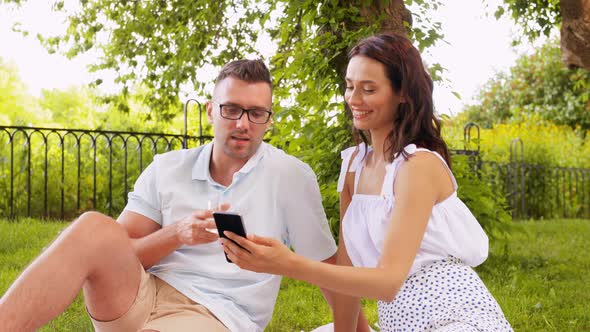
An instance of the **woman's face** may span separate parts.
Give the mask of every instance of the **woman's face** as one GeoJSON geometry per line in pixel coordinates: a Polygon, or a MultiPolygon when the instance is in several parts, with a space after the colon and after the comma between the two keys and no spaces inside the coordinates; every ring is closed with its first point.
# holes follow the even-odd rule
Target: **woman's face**
{"type": "Polygon", "coordinates": [[[405,100],[394,92],[391,83],[386,74],[386,69],[383,64],[371,58],[362,55],[358,55],[351,58],[347,67],[345,100],[352,111],[354,126],[360,130],[373,130],[385,129],[389,131],[393,124],[394,113],[397,112],[399,104],[405,100]]]}

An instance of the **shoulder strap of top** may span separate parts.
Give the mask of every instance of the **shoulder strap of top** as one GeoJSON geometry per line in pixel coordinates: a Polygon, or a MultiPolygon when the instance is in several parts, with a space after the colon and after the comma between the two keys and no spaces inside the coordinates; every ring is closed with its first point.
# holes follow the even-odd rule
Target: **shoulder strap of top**
{"type": "Polygon", "coordinates": [[[363,158],[366,153],[366,146],[363,142],[357,146],[354,146],[342,151],[341,154],[342,162],[341,167],[340,174],[337,186],[337,191],[340,192],[342,191],[344,186],[347,172],[355,172],[355,180],[354,189],[356,192],[356,187],[358,180],[358,174],[361,172],[357,172],[362,166],[362,162],[363,158]],[[353,160],[351,161],[352,156],[354,155],[355,151],[358,151],[353,160]]]}
{"type": "Polygon", "coordinates": [[[357,191],[359,180],[360,180],[360,176],[362,169],[363,165],[361,161],[360,165],[358,165],[356,170],[355,173],[354,179],[353,194],[356,194],[356,189],[357,191]]]}
{"type": "MultiPolygon", "coordinates": [[[[386,174],[384,179],[382,191],[382,195],[393,197],[393,187],[398,169],[405,160],[403,156],[399,154],[392,163],[386,166],[386,174]]],[[[410,155],[412,155],[419,151],[429,152],[433,154],[439,158],[447,170],[451,178],[453,184],[454,190],[458,190],[458,185],[456,180],[454,176],[443,157],[438,153],[425,148],[417,148],[415,144],[409,144],[403,149],[410,155]]]]}

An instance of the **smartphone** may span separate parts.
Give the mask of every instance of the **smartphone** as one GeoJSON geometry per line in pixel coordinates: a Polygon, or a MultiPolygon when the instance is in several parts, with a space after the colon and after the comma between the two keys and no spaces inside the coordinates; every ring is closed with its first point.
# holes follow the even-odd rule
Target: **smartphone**
{"type": "MultiPolygon", "coordinates": [[[[214,212],[213,215],[218,231],[219,236],[229,240],[235,243],[242,248],[239,244],[225,236],[224,231],[229,231],[246,238],[246,232],[241,215],[236,213],[226,212],[214,212]]],[[[227,262],[233,263],[228,257],[226,253],[224,252],[227,262]]]]}

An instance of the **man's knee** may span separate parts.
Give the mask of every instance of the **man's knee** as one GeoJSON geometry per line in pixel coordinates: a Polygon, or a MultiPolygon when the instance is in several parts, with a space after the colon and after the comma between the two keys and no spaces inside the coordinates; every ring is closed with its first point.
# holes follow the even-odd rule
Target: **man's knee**
{"type": "Polygon", "coordinates": [[[125,244],[129,241],[128,236],[123,227],[110,217],[98,212],[90,211],[82,214],[71,226],[71,235],[88,245],[92,243],[107,243],[111,246],[121,243],[125,244]]]}
{"type": "Polygon", "coordinates": [[[93,211],[89,211],[82,213],[75,221],[75,222],[82,223],[101,224],[99,223],[113,222],[114,220],[108,216],[105,215],[99,212],[93,211]]]}

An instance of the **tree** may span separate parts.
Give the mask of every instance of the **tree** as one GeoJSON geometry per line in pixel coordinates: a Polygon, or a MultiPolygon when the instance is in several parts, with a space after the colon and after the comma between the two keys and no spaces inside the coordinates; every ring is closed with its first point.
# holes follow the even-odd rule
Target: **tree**
{"type": "MultiPolygon", "coordinates": [[[[99,50],[100,56],[91,70],[114,69],[118,74],[116,81],[124,86],[121,95],[113,98],[118,109],[125,110],[131,86],[140,86],[152,92],[144,99],[161,118],[171,118],[179,109],[179,90],[186,83],[203,96],[206,83],[198,75],[198,69],[207,66],[218,66],[237,58],[258,56],[262,53],[255,45],[263,37],[270,39],[276,48],[269,60],[274,82],[273,124],[271,142],[310,164],[318,176],[325,207],[333,228],[337,233],[338,225],[338,195],[335,189],[340,163],[340,151],[351,145],[350,132],[351,123],[343,104],[344,73],[347,50],[360,39],[380,31],[392,31],[409,35],[421,50],[430,47],[443,37],[440,31],[441,24],[431,18],[431,13],[439,7],[441,1],[363,0],[260,0],[237,2],[226,0],[116,1],[109,0],[81,1],[80,8],[70,8],[62,1],[55,2],[55,10],[66,11],[68,26],[67,31],[59,36],[37,36],[51,52],[61,51],[72,57],[91,50],[99,50]],[[411,15],[406,4],[414,11],[411,15]]],[[[443,69],[435,63],[429,68],[435,80],[443,69]]],[[[496,215],[481,222],[493,226],[502,218],[496,215]]],[[[498,211],[503,211],[501,206],[487,204],[498,211]]],[[[0,0],[6,2],[20,2],[24,0],[0,0]]]]}
{"type": "Polygon", "coordinates": [[[540,118],[558,124],[567,125],[575,129],[579,128],[584,132],[590,129],[590,72],[583,69],[570,70],[563,65],[560,59],[560,51],[557,41],[551,41],[539,49],[533,54],[520,57],[508,73],[500,73],[486,84],[479,93],[478,104],[466,107],[465,113],[470,120],[488,127],[501,123],[526,121],[530,118],[540,118]]]}
{"type": "MultiPolygon", "coordinates": [[[[161,118],[171,118],[180,110],[179,91],[185,83],[204,97],[207,93],[204,89],[206,83],[198,75],[198,69],[207,66],[219,66],[236,58],[259,56],[261,50],[255,47],[258,40],[266,36],[277,48],[269,60],[275,86],[273,143],[308,162],[316,171],[321,183],[331,187],[339,173],[339,151],[350,145],[350,122],[343,109],[342,96],[347,51],[359,39],[379,31],[392,31],[409,34],[423,50],[441,39],[440,23],[432,20],[426,13],[439,5],[439,1],[416,0],[410,3],[416,8],[412,17],[402,0],[303,0],[299,1],[267,0],[236,2],[228,0],[126,1],[98,0],[80,2],[80,8],[71,8],[63,1],[56,1],[55,9],[67,13],[68,30],[60,36],[37,36],[51,52],[65,52],[70,58],[91,50],[98,50],[101,56],[91,70],[112,69],[117,72],[116,82],[123,84],[122,95],[112,99],[124,110],[131,86],[140,85],[153,92],[144,99],[161,118]]],[[[333,188],[324,187],[328,208],[333,216],[337,216],[337,197],[333,188]]],[[[441,67],[434,65],[433,77],[441,67]]]]}
{"type": "Polygon", "coordinates": [[[508,8],[499,7],[496,11],[496,18],[508,13],[515,22],[521,26],[526,36],[533,40],[542,35],[549,36],[554,29],[560,28],[561,34],[561,48],[563,61],[570,68],[584,68],[590,71],[590,0],[534,0],[530,1],[520,0],[503,0],[508,8]]]}
{"type": "Polygon", "coordinates": [[[41,121],[45,121],[50,118],[50,114],[41,110],[39,107],[37,99],[29,94],[26,86],[19,76],[18,71],[15,65],[0,58],[0,124],[7,125],[28,125],[35,122],[41,121]]]}
{"type": "MultiPolygon", "coordinates": [[[[146,100],[154,110],[165,118],[179,108],[179,88],[187,84],[202,95],[207,93],[202,89],[206,83],[198,77],[198,69],[210,65],[219,66],[233,59],[260,54],[261,49],[254,47],[261,36],[268,36],[279,50],[270,59],[271,69],[282,69],[297,62],[297,70],[275,74],[280,100],[291,91],[282,91],[283,83],[301,84],[301,72],[315,80],[328,76],[330,88],[341,85],[346,62],[346,51],[357,40],[377,31],[393,31],[413,36],[420,48],[427,48],[442,38],[439,22],[433,22],[427,12],[438,7],[439,1],[407,1],[416,7],[414,15],[410,13],[402,0],[369,1],[365,0],[308,0],[304,1],[264,0],[242,2],[201,0],[157,1],[81,1],[79,8],[73,8],[61,0],[54,2],[55,10],[65,12],[68,24],[67,31],[58,36],[37,35],[50,52],[63,52],[70,58],[91,50],[97,50],[100,56],[90,70],[112,69],[117,72],[116,82],[123,85],[118,107],[126,111],[125,100],[131,86],[140,85],[153,92],[146,100]],[[323,72],[317,72],[317,62],[325,62],[331,69],[323,72]],[[304,58],[315,58],[315,61],[299,61],[304,58]]],[[[23,0],[0,0],[20,6],[23,0]]],[[[434,77],[441,67],[434,64],[434,77]]],[[[23,27],[17,26],[20,31],[26,32],[23,27]]],[[[330,97],[336,96],[330,91],[330,97]]]]}
{"type": "MultiPolygon", "coordinates": [[[[51,52],[63,51],[71,58],[92,49],[99,50],[101,57],[91,70],[112,69],[118,73],[117,82],[123,84],[123,95],[127,95],[129,85],[139,83],[157,92],[149,100],[158,112],[165,113],[169,105],[177,105],[180,87],[187,83],[195,90],[203,93],[202,89],[207,82],[201,81],[197,75],[197,70],[207,65],[219,66],[233,59],[261,53],[255,46],[260,35],[268,35],[279,49],[270,61],[273,69],[283,68],[288,59],[298,60],[298,56],[310,57],[310,53],[302,54],[302,46],[312,46],[311,50],[318,51],[317,56],[325,58],[335,73],[342,75],[346,62],[345,58],[347,49],[358,39],[376,31],[395,31],[401,33],[412,33],[421,48],[428,47],[441,38],[440,23],[431,21],[425,12],[438,6],[438,1],[414,1],[418,6],[414,16],[415,26],[411,31],[412,16],[401,0],[369,1],[365,0],[293,1],[276,0],[236,2],[232,1],[189,0],[173,1],[120,1],[101,0],[97,1],[82,1],[80,9],[68,8],[62,0],[55,3],[55,9],[67,13],[69,26],[66,32],[59,36],[38,36],[51,52]]],[[[306,73],[314,73],[315,67],[298,67],[306,73]]],[[[293,80],[292,76],[280,79],[293,80]]]]}
{"type": "Polygon", "coordinates": [[[96,124],[96,116],[99,112],[96,112],[96,98],[88,88],[76,87],[71,87],[65,90],[43,90],[39,103],[41,107],[51,112],[53,122],[61,126],[65,126],[74,124],[76,128],[93,128],[96,124]]]}

